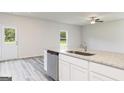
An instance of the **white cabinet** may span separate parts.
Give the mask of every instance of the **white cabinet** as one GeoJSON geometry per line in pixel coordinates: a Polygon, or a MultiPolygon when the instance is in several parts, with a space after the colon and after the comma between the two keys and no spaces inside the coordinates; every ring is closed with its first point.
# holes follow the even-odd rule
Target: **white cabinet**
{"type": "Polygon", "coordinates": [[[94,62],[89,62],[85,60],[69,56],[62,54],[60,54],[59,57],[59,80],[63,80],[78,81],[89,81],[87,80],[94,81],[112,81],[110,80],[117,81],[121,81],[119,80],[123,81],[124,79],[124,70],[120,69],[105,65],[96,63],[94,62]]]}
{"type": "Polygon", "coordinates": [[[70,64],[66,62],[62,61],[64,60],[59,60],[59,80],[64,81],[69,81],[70,79],[70,64]]]}
{"type": "Polygon", "coordinates": [[[92,72],[90,72],[89,77],[90,75],[89,80],[92,81],[113,81],[113,79],[111,79],[105,76],[92,72]]]}
{"type": "Polygon", "coordinates": [[[88,80],[88,68],[87,70],[88,66],[88,61],[87,61],[80,59],[64,55],[61,55],[60,53],[59,60],[59,80],[62,81],[82,81],[86,80],[84,81],[88,80]]]}
{"type": "Polygon", "coordinates": [[[87,81],[88,79],[88,70],[82,68],[74,65],[71,65],[71,71],[69,72],[71,72],[70,76],[70,80],[73,81],[87,81]]]}
{"type": "Polygon", "coordinates": [[[90,70],[89,68],[90,72],[94,72],[104,76],[112,79],[113,80],[120,80],[118,81],[123,80],[124,80],[124,70],[123,70],[109,66],[104,65],[95,63],[93,62],[89,62],[89,66],[90,70]]]}

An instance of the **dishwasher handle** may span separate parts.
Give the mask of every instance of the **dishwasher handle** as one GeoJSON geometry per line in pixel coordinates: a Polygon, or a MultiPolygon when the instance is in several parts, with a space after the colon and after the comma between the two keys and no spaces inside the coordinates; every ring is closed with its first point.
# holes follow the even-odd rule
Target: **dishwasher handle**
{"type": "Polygon", "coordinates": [[[47,49],[47,53],[49,53],[53,55],[58,55],[59,53],[54,51],[48,50],[47,49]]]}

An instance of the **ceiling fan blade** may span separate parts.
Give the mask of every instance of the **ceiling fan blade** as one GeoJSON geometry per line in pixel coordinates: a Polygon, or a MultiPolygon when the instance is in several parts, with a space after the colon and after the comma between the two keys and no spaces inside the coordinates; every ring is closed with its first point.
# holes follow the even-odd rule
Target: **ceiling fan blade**
{"type": "Polygon", "coordinates": [[[97,21],[97,20],[94,22],[105,22],[103,21],[97,21]]]}
{"type": "Polygon", "coordinates": [[[97,21],[101,20],[97,18],[98,19],[94,19],[97,21]]]}

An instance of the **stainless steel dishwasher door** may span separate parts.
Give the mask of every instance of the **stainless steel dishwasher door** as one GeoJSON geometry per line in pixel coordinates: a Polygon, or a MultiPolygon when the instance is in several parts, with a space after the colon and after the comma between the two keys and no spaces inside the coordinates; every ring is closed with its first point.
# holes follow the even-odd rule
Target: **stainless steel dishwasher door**
{"type": "Polygon", "coordinates": [[[47,55],[47,75],[54,79],[54,80],[58,80],[58,75],[59,77],[58,73],[58,69],[59,71],[58,66],[59,66],[58,61],[58,53],[49,51],[47,53],[48,57],[47,55]]]}

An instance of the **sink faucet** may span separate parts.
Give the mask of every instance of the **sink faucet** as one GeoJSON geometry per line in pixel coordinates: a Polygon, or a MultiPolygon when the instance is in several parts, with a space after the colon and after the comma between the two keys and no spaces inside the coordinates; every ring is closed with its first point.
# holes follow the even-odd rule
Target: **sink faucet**
{"type": "Polygon", "coordinates": [[[83,42],[80,46],[80,48],[84,49],[84,52],[87,52],[87,47],[86,42],[83,42]]]}

